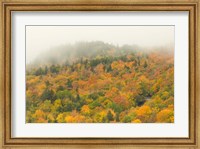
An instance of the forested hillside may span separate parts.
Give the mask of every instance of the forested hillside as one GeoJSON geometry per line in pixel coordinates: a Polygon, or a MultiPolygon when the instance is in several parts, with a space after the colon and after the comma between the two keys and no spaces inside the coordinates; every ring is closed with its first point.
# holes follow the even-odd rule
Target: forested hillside
{"type": "Polygon", "coordinates": [[[73,45],[69,45],[57,48],[48,53],[44,54],[44,58],[39,57],[32,63],[27,66],[26,77],[26,122],[29,123],[132,123],[174,123],[174,57],[172,51],[156,50],[141,50],[134,46],[125,45],[120,47],[100,42],[83,42],[73,45]]]}

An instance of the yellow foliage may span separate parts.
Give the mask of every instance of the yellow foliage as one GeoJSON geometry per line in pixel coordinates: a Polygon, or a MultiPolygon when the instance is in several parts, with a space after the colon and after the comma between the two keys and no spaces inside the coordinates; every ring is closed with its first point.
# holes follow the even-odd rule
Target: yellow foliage
{"type": "Polygon", "coordinates": [[[45,116],[45,113],[41,110],[36,110],[34,115],[35,115],[36,118],[40,118],[45,116]]]}
{"type": "Polygon", "coordinates": [[[64,122],[64,117],[63,113],[60,113],[57,117],[56,119],[58,123],[60,123],[64,122]]]}
{"type": "Polygon", "coordinates": [[[62,103],[61,104],[61,99],[56,99],[54,102],[54,106],[59,107],[60,107],[62,103]]]}
{"type": "Polygon", "coordinates": [[[104,120],[106,116],[107,112],[106,114],[106,111],[101,111],[101,112],[95,115],[94,120],[94,121],[99,123],[100,122],[104,122],[104,120]]]}
{"type": "Polygon", "coordinates": [[[174,121],[174,114],[173,110],[169,109],[165,109],[161,111],[157,114],[156,118],[157,122],[166,123],[171,123],[169,122],[173,123],[174,121]]]}
{"type": "Polygon", "coordinates": [[[172,122],[173,124],[174,120],[174,116],[171,116],[170,118],[170,122],[172,122]]]}
{"type": "Polygon", "coordinates": [[[85,100],[88,105],[90,103],[94,101],[91,99],[86,98],[88,99],[85,100]]]}
{"type": "Polygon", "coordinates": [[[91,111],[90,110],[90,109],[88,105],[84,105],[81,109],[81,113],[85,115],[89,115],[91,111]]]}
{"type": "Polygon", "coordinates": [[[174,105],[170,104],[169,106],[168,104],[168,109],[174,110],[174,105]]]}
{"type": "Polygon", "coordinates": [[[38,82],[39,80],[39,76],[37,76],[31,79],[26,83],[30,84],[33,84],[38,82]]]}
{"type": "Polygon", "coordinates": [[[141,123],[141,120],[140,119],[136,119],[131,122],[133,123],[141,123]]]}
{"type": "Polygon", "coordinates": [[[54,122],[55,120],[55,119],[52,114],[48,114],[47,117],[48,122],[54,122]]]}
{"type": "Polygon", "coordinates": [[[36,87],[36,88],[38,92],[38,94],[40,97],[43,91],[46,87],[46,85],[41,83],[42,84],[38,84],[36,87]]]}
{"type": "Polygon", "coordinates": [[[152,111],[149,106],[145,105],[141,107],[137,110],[136,109],[136,113],[138,116],[142,116],[149,115],[153,112],[152,111]]]}
{"type": "Polygon", "coordinates": [[[79,74],[78,76],[78,72],[74,71],[70,77],[70,79],[74,79],[78,78],[79,74]]]}
{"type": "Polygon", "coordinates": [[[140,77],[140,81],[145,83],[149,83],[149,81],[147,77],[143,75],[140,77]]]}
{"type": "Polygon", "coordinates": [[[45,113],[41,110],[36,110],[32,117],[34,120],[35,118],[35,122],[40,123],[46,123],[47,121],[45,118],[45,113]]]}
{"type": "Polygon", "coordinates": [[[53,80],[55,82],[61,82],[67,79],[66,78],[65,76],[60,74],[61,75],[57,75],[53,80]]]}
{"type": "Polygon", "coordinates": [[[85,117],[81,115],[76,114],[78,115],[74,116],[69,115],[65,117],[65,122],[70,123],[81,123],[85,122],[85,117]]]}
{"type": "Polygon", "coordinates": [[[73,123],[75,120],[73,116],[66,116],[65,119],[66,122],[69,123],[73,123]]]}
{"type": "Polygon", "coordinates": [[[29,97],[33,96],[32,95],[32,91],[31,90],[27,90],[26,92],[26,96],[29,97]]]}

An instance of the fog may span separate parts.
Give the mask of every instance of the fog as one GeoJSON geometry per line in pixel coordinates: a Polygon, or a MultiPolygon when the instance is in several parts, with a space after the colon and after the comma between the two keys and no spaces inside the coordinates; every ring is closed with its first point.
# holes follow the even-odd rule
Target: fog
{"type": "Polygon", "coordinates": [[[39,56],[44,53],[50,51],[54,48],[65,45],[70,44],[74,44],[81,41],[89,42],[96,41],[100,41],[118,46],[122,46],[127,44],[130,45],[136,45],[144,49],[149,49],[159,47],[166,47],[162,49],[167,49],[172,50],[174,46],[174,26],[26,26],[26,62],[29,63],[33,61],[39,56]]]}

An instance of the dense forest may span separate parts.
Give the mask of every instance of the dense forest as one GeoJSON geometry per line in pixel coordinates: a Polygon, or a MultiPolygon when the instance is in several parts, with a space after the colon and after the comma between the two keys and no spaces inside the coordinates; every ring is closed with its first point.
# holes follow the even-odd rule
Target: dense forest
{"type": "Polygon", "coordinates": [[[98,41],[96,42],[82,42],[72,45],[68,45],[56,48],[47,53],[41,54],[33,63],[27,64],[26,77],[26,122],[29,123],[174,123],[174,56],[172,51],[164,49],[146,50],[133,46],[126,45],[122,46],[116,46],[98,41]]]}

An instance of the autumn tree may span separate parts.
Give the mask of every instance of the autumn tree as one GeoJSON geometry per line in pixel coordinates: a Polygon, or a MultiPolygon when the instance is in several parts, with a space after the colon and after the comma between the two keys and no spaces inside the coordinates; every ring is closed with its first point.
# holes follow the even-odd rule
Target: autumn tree
{"type": "Polygon", "coordinates": [[[107,118],[109,122],[114,120],[113,114],[112,114],[110,110],[109,110],[107,114],[107,118]]]}
{"type": "Polygon", "coordinates": [[[53,101],[54,99],[54,91],[47,88],[43,91],[43,92],[40,98],[42,100],[49,100],[53,101]]]}

